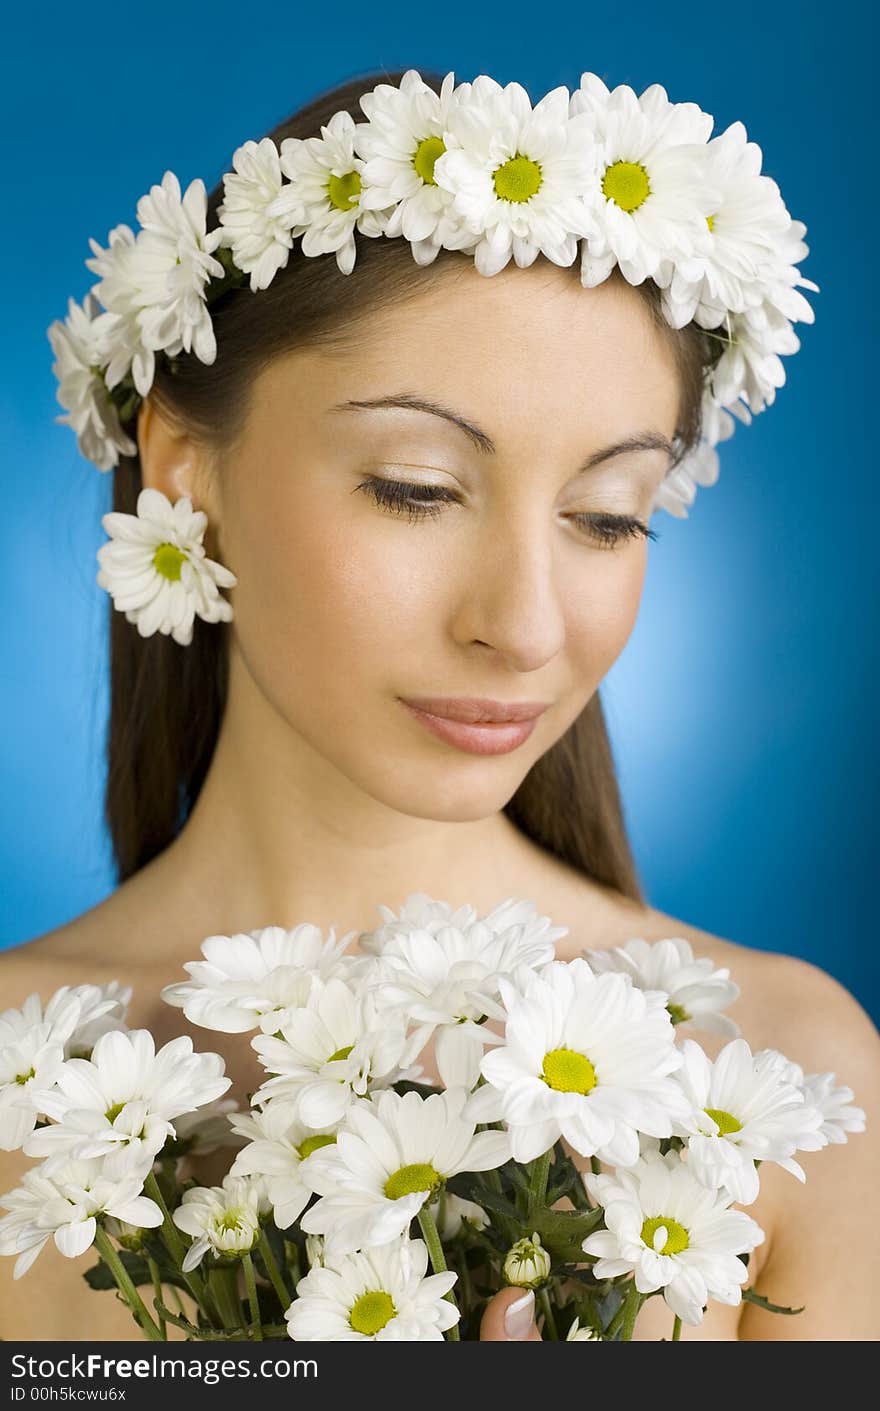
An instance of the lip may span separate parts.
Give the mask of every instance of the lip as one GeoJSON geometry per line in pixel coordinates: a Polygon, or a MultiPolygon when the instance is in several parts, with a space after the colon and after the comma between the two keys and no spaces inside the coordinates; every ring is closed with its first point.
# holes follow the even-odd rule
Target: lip
{"type": "Polygon", "coordinates": [[[523,744],[534,730],[538,717],[547,706],[541,702],[507,702],[470,698],[417,698],[400,698],[401,702],[417,720],[436,736],[458,748],[473,754],[492,755],[507,753],[523,744]]]}
{"type": "Polygon", "coordinates": [[[403,703],[438,717],[470,724],[494,724],[535,720],[547,707],[547,703],[536,701],[503,701],[484,698],[450,698],[417,696],[401,699],[403,703]]]}

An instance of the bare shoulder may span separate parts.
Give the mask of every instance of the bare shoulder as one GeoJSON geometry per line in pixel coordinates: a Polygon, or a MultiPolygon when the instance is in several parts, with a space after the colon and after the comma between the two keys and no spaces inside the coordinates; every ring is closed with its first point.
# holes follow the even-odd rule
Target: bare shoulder
{"type": "Polygon", "coordinates": [[[47,990],[66,984],[97,982],[97,974],[119,959],[119,950],[111,944],[110,914],[117,910],[111,897],[104,902],[66,923],[22,944],[0,953],[0,971],[3,977],[3,993],[13,1003],[17,1004],[28,994],[36,990],[45,996],[47,990]]]}
{"type": "Polygon", "coordinates": [[[113,979],[138,986],[143,985],[153,971],[156,951],[155,938],[164,928],[139,896],[141,888],[136,877],[123,884],[101,902],[67,922],[31,940],[0,953],[0,983],[5,1003],[17,1006],[35,990],[44,1000],[60,986],[88,983],[101,984],[113,979]]]}
{"type": "Polygon", "coordinates": [[[726,968],[742,992],[730,1011],[753,1049],[775,1047],[811,1072],[837,1071],[852,1085],[864,1081],[876,1090],[880,1081],[880,1035],[869,1015],[849,990],[828,972],[805,959],[776,952],[760,950],[729,941],[649,907],[646,912],[647,940],[679,935],[688,941],[696,956],[709,956],[718,967],[726,968]]]}

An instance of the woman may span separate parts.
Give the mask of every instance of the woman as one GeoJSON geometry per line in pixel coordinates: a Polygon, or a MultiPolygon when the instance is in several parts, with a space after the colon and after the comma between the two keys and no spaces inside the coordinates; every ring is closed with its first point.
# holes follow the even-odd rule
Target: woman
{"type": "MultiPolygon", "coordinates": [[[[612,274],[586,289],[572,266],[541,259],[485,277],[455,248],[422,265],[403,240],[363,238],[352,278],[330,257],[291,256],[260,292],[232,287],[211,306],[219,353],[211,365],[189,355],[161,364],[129,430],[137,443],[115,469],[114,509],[133,515],[142,487],[191,501],[207,515],[211,560],[235,566],[234,625],[201,621],[186,647],[151,626],[145,637],[114,612],[107,814],[121,880],[117,892],[81,917],[2,959],[5,1003],[74,983],[118,979],[135,987],[130,1025],[150,1027],[160,1042],[188,1030],[200,1050],[213,1046],[158,997],[208,936],[306,920],[360,933],[376,925],[376,907],[418,891],[485,911],[507,895],[531,898],[570,934],[556,947],[560,959],[642,938],[683,937],[742,985],[735,1016],[752,1048],[777,1047],[811,1071],[837,1070],[868,1111],[868,1136],[805,1158],[805,1188],[774,1166],[766,1169],[753,1214],[767,1235],[750,1264],[750,1281],[774,1303],[807,1305],[796,1319],[714,1304],[686,1340],[870,1339],[878,1325],[872,1249],[861,1216],[874,1189],[878,1035],[858,1003],[828,975],[797,959],[744,949],[652,908],[641,893],[627,839],[598,690],[634,628],[645,568],[650,514],[699,438],[703,377],[724,346],[692,322],[674,330],[661,313],[658,285],[612,274]]],[[[46,1260],[12,1292],[10,1260],[1,1265],[3,1338],[127,1338],[133,1333],[128,1313],[109,1293],[80,1296],[86,1257],[46,1260]]],[[[325,95],[271,133],[273,139],[314,136],[341,109],[360,119],[361,80],[325,95]]],[[[509,1289],[492,1301],[482,1327],[486,1340],[541,1340],[530,1301],[509,1289]]],[[[222,1046],[240,1098],[259,1081],[251,1048],[233,1037],[222,1046]]],[[[635,1336],[651,1340],[670,1335],[665,1308],[656,1298],[643,1307],[635,1336]]],[[[0,1191],[16,1185],[27,1159],[0,1155],[0,1191]]],[[[220,187],[209,198],[210,227],[224,194],[220,187]]]]}

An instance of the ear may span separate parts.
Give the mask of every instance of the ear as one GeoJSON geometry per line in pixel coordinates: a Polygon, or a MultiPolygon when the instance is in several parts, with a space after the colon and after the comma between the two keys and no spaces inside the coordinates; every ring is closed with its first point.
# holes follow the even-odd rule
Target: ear
{"type": "Polygon", "coordinates": [[[160,490],[173,502],[183,495],[189,495],[195,509],[203,509],[215,526],[219,507],[216,503],[215,479],[210,473],[210,452],[185,430],[173,422],[162,412],[153,398],[147,396],[138,411],[137,436],[143,486],[160,490]]]}

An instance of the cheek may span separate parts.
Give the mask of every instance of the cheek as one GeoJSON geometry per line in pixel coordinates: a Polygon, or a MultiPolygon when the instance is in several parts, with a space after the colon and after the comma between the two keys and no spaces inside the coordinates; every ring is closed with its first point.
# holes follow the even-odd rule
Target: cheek
{"type": "Polygon", "coordinates": [[[399,524],[385,525],[364,515],[357,496],[330,497],[304,488],[273,497],[261,497],[256,504],[257,513],[238,513],[236,624],[243,650],[256,666],[255,652],[283,691],[299,682],[313,697],[317,683],[334,683],[338,693],[342,662],[347,683],[393,674],[393,662],[426,636],[426,626],[440,614],[441,567],[433,556],[425,553],[416,529],[406,534],[399,524]]]}
{"type": "Polygon", "coordinates": [[[589,568],[572,588],[567,615],[566,635],[569,659],[578,682],[592,693],[625,647],[635,624],[641,599],[647,558],[646,545],[631,544],[614,551],[600,551],[591,557],[589,568]]]}

